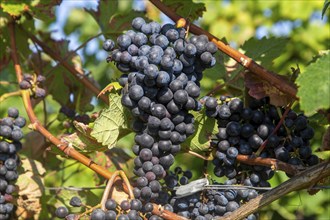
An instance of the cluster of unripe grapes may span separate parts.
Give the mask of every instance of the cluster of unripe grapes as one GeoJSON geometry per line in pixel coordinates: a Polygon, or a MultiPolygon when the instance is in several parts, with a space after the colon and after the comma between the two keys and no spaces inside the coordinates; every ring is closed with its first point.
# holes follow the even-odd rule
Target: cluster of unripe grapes
{"type": "Polygon", "coordinates": [[[17,154],[17,152],[23,147],[20,141],[23,137],[23,133],[20,129],[25,126],[26,122],[24,118],[19,115],[19,111],[15,108],[9,108],[7,117],[0,119],[0,219],[10,219],[14,210],[14,205],[8,201],[13,200],[12,195],[16,190],[15,182],[18,177],[17,167],[20,166],[20,160],[17,154]]]}
{"type": "Polygon", "coordinates": [[[22,81],[19,83],[20,89],[24,89],[22,90],[29,89],[32,93],[32,97],[37,98],[43,98],[46,96],[46,92],[44,88],[43,87],[43,83],[45,82],[46,78],[42,75],[37,75],[39,76],[28,74],[24,74],[23,77],[22,81]]]}
{"type": "Polygon", "coordinates": [[[145,202],[154,201],[160,196],[162,186],[159,181],[167,175],[167,171],[174,162],[174,155],[181,150],[180,144],[195,132],[193,115],[188,112],[192,110],[199,111],[202,105],[196,100],[200,94],[200,82],[204,70],[215,65],[215,59],[213,55],[217,50],[216,45],[208,40],[205,35],[191,37],[186,39],[186,29],[178,28],[171,24],[166,24],[162,26],[156,22],[147,23],[144,19],[137,17],[132,22],[133,30],[129,30],[118,37],[116,43],[111,40],[106,40],[103,46],[105,50],[110,52],[107,60],[115,62],[118,69],[125,73],[119,78],[119,83],[123,86],[122,93],[122,105],[130,109],[135,119],[132,127],[136,133],[133,151],[137,156],[134,161],[135,167],[134,174],[138,176],[134,190],[135,197],[145,202]]]}

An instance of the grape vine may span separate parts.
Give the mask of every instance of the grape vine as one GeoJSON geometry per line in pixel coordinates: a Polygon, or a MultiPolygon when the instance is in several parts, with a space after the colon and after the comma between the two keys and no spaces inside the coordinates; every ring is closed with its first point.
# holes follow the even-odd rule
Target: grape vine
{"type": "MultiPolygon", "coordinates": [[[[269,64],[284,51],[284,46],[270,42],[276,38],[247,41],[242,47],[244,53],[229,46],[224,38],[212,34],[191,22],[206,12],[205,3],[192,3],[188,14],[186,1],[181,4],[166,1],[150,0],[144,13],[133,11],[116,14],[122,6],[117,2],[100,1],[95,11],[88,9],[84,11],[99,29],[92,37],[81,35],[84,42],[73,51],[68,49],[69,41],[54,40],[52,35],[38,29],[33,22],[37,18],[49,21],[44,15],[48,13],[53,15],[52,8],[60,2],[46,4],[42,2],[17,4],[14,8],[11,2],[0,3],[0,34],[4,34],[0,42],[2,52],[0,56],[1,92],[6,91],[0,97],[2,115],[0,121],[0,219],[45,219],[49,218],[72,219],[89,219],[156,220],[257,219],[265,213],[260,209],[291,192],[306,189],[308,193],[313,194],[325,189],[330,172],[328,159],[329,105],[325,85],[329,82],[319,83],[321,75],[325,79],[329,53],[323,50],[307,67],[293,69],[290,81],[268,69],[284,70],[269,64]],[[81,176],[98,187],[56,187],[59,181],[65,182],[67,169],[73,177],[82,173],[78,164],[82,164],[95,173],[81,176]],[[93,64],[100,67],[89,70],[91,55],[80,60],[77,52],[86,48],[94,39],[103,50],[93,64]],[[157,8],[176,23],[159,24],[154,13],[157,8]],[[324,101],[309,95],[310,90],[314,95],[324,93],[324,101]],[[50,199],[45,197],[45,189],[55,192],[50,199]],[[104,188],[103,194],[96,195],[91,190],[104,188]],[[309,106],[310,100],[319,100],[320,104],[309,106]],[[274,179],[279,176],[289,179],[283,182],[274,179]],[[69,158],[76,160],[76,164],[68,165],[69,158]],[[311,89],[306,89],[306,83],[310,79],[311,89]],[[201,162],[200,168],[189,162],[201,162]],[[250,47],[259,41],[260,48],[250,47]],[[310,72],[315,72],[315,77],[310,77],[310,72]],[[110,84],[100,91],[110,79],[110,84]],[[17,83],[12,75],[15,70],[17,83]],[[23,105],[17,102],[20,97],[23,105]]],[[[207,23],[197,23],[205,28],[207,23]]],[[[325,6],[322,14],[327,15],[325,6]]],[[[289,217],[303,214],[298,212],[289,217]]]]}

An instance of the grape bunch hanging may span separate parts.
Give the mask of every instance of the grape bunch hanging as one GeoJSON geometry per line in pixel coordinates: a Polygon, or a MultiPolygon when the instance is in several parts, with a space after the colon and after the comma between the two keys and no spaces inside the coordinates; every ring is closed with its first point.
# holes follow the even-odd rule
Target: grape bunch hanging
{"type": "Polygon", "coordinates": [[[25,118],[19,116],[19,111],[15,108],[9,108],[7,117],[0,119],[0,219],[9,219],[13,214],[15,209],[14,204],[9,201],[13,201],[13,194],[17,191],[15,183],[18,178],[17,166],[18,168],[21,163],[17,152],[22,149],[22,145],[20,141],[23,137],[23,133],[21,128],[25,126],[26,122],[25,118]]]}
{"type": "Polygon", "coordinates": [[[159,180],[166,176],[166,172],[174,162],[174,155],[181,150],[180,144],[195,132],[193,115],[188,112],[192,110],[199,111],[202,106],[196,99],[200,94],[200,86],[199,82],[202,78],[204,69],[214,66],[216,61],[213,55],[217,50],[216,44],[208,41],[207,36],[203,35],[186,38],[186,29],[178,28],[171,24],[166,24],[161,27],[157,22],[146,23],[144,19],[138,17],[131,22],[134,30],[130,30],[117,38],[118,49],[114,49],[115,43],[111,40],[106,40],[103,46],[105,50],[111,52],[107,61],[114,61],[118,69],[125,73],[120,77],[119,82],[124,88],[122,92],[122,104],[130,110],[135,119],[133,123],[133,129],[136,133],[135,140],[136,144],[132,147],[133,151],[137,156],[134,161],[135,167],[134,174],[138,176],[134,193],[136,198],[141,198],[144,202],[153,201],[158,198],[162,188],[159,180]]]}

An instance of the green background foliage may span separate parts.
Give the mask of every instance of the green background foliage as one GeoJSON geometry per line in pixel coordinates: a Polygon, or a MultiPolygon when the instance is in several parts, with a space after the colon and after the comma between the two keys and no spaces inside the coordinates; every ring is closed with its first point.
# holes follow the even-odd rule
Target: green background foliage
{"type": "MultiPolygon", "coordinates": [[[[163,23],[164,17],[151,3],[142,1],[145,6],[145,12],[133,11],[133,1],[125,0],[100,1],[97,8],[73,7],[69,14],[64,15],[62,26],[53,26],[63,15],[59,14],[61,1],[55,0],[42,1],[36,0],[25,2],[10,0],[5,0],[0,3],[0,80],[10,84],[0,84],[0,96],[18,90],[14,68],[9,55],[11,49],[7,24],[14,17],[23,29],[16,27],[16,40],[23,72],[41,74],[47,77],[45,88],[48,95],[44,101],[34,100],[34,110],[39,119],[51,133],[66,140],[87,142],[78,136],[68,136],[77,130],[64,128],[58,113],[61,106],[65,105],[74,109],[81,114],[99,112],[101,116],[89,127],[94,129],[88,139],[90,148],[78,149],[111,171],[121,168],[131,176],[133,153],[129,150],[133,143],[133,134],[128,135],[130,126],[129,116],[121,106],[116,91],[110,94],[110,107],[99,100],[64,68],[58,60],[54,60],[39,47],[29,39],[27,33],[34,35],[63,59],[90,78],[97,87],[102,88],[115,81],[121,74],[113,65],[105,62],[106,54],[102,49],[103,40],[107,38],[115,39],[124,31],[130,28],[130,22],[135,17],[140,16],[163,23]],[[90,102],[95,106],[94,110],[85,108],[90,102]],[[55,32],[61,32],[62,36],[58,37],[55,32]],[[95,150],[103,151],[108,148],[113,148],[101,153],[95,150]],[[68,41],[75,38],[75,44],[68,41]]],[[[303,1],[299,0],[285,1],[268,1],[264,0],[244,1],[187,1],[165,0],[166,4],[183,16],[252,58],[265,67],[288,78],[297,79],[299,101],[294,106],[294,110],[311,115],[310,122],[315,129],[315,138],[311,144],[314,151],[322,149],[322,139],[329,125],[324,113],[330,106],[330,72],[329,55],[330,25],[329,11],[324,6],[329,6],[329,1],[303,1]],[[296,76],[291,70],[299,68],[301,73],[296,76]]],[[[25,127],[27,136],[21,156],[40,162],[46,172],[41,176],[45,187],[42,191],[40,219],[51,219],[55,207],[68,202],[70,197],[79,194],[90,206],[98,203],[102,194],[102,189],[75,191],[69,191],[60,187],[73,186],[77,188],[84,187],[104,186],[104,180],[84,166],[66,157],[42,137],[25,127]],[[59,187],[54,191],[49,187],[59,187]]],[[[304,191],[292,193],[272,203],[260,212],[261,219],[328,219],[330,215],[330,190],[325,190],[311,196],[304,191]]],[[[216,55],[217,63],[215,68],[206,72],[202,82],[202,95],[206,95],[215,87],[221,88],[213,95],[218,96],[222,94],[245,97],[247,90],[244,85],[243,69],[227,56],[219,51],[216,55]]],[[[196,151],[207,150],[207,143],[214,127],[215,122],[198,113],[196,123],[201,122],[194,137],[189,138],[184,148],[196,151]]],[[[192,170],[196,178],[202,176],[203,160],[184,153],[177,156],[175,165],[192,170]]],[[[17,107],[23,116],[27,117],[21,99],[17,97],[11,97],[0,101],[0,117],[4,116],[9,105],[17,107]]],[[[288,179],[283,173],[277,172],[271,186],[275,186],[288,179]]],[[[320,158],[327,159],[326,153],[319,152],[320,158]]]]}

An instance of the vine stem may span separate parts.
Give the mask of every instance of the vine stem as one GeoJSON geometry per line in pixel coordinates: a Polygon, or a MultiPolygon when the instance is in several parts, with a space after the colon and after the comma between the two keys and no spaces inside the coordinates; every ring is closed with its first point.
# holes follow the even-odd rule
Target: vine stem
{"type": "MultiPolygon", "coordinates": [[[[100,90],[92,83],[88,79],[82,72],[71,65],[65,59],[61,59],[60,55],[50,48],[44,43],[41,41],[35,36],[24,29],[25,28],[20,27],[23,32],[27,34],[27,35],[30,39],[41,47],[43,51],[47,54],[53,59],[60,63],[63,67],[67,69],[69,73],[79,80],[85,86],[90,90],[97,96],[100,92],[100,90]]],[[[108,97],[104,94],[102,94],[99,96],[101,100],[107,104],[109,104],[109,102],[108,97]]]]}
{"type": "MultiPolygon", "coordinates": [[[[90,168],[104,177],[108,179],[113,175],[107,170],[103,167],[98,165],[88,158],[82,154],[78,152],[70,146],[62,142],[50,133],[47,129],[42,126],[35,114],[32,106],[30,97],[29,90],[21,90],[21,94],[25,108],[33,128],[39,132],[51,142],[67,155],[80,162],[86,166],[90,168]]],[[[11,57],[13,61],[18,82],[19,84],[23,78],[22,71],[21,67],[19,63],[19,58],[17,54],[17,51],[15,35],[15,24],[12,22],[9,23],[9,28],[11,47],[11,57]]]]}
{"type": "Polygon", "coordinates": [[[236,159],[238,161],[245,164],[252,165],[257,165],[270,167],[275,170],[280,170],[285,172],[288,174],[295,175],[300,171],[305,169],[302,166],[294,165],[289,164],[278,160],[277,159],[267,158],[256,157],[252,157],[248,155],[243,155],[239,154],[236,159]]]}
{"type": "MultiPolygon", "coordinates": [[[[289,82],[284,80],[275,73],[268,70],[262,66],[258,64],[252,59],[227,45],[221,41],[216,37],[210,33],[197,26],[193,24],[189,24],[190,32],[197,35],[201,35],[203,34],[207,36],[209,40],[216,44],[219,50],[220,50],[235,60],[244,67],[249,70],[260,78],[267,81],[281,91],[295,99],[298,99],[296,95],[297,91],[295,86],[289,82]]],[[[148,0],[153,4],[162,12],[174,21],[176,22],[180,19],[184,19],[178,15],[163,3],[159,0],[148,0]]]]}
{"type": "MultiPolygon", "coordinates": [[[[258,165],[263,166],[270,167],[274,170],[279,170],[283,171],[288,174],[295,175],[300,171],[304,170],[305,168],[301,166],[297,165],[292,165],[281,161],[276,159],[269,158],[255,157],[248,155],[246,155],[238,154],[236,158],[238,162],[250,165],[258,165]]],[[[204,160],[207,161],[211,160],[211,158],[197,153],[189,150],[187,153],[204,160]]]]}
{"type": "Polygon", "coordinates": [[[21,95],[21,91],[19,91],[21,90],[17,91],[6,93],[0,96],[0,102],[1,102],[8,98],[13,96],[17,96],[21,95]]]}
{"type": "Polygon", "coordinates": [[[215,218],[215,220],[223,220],[242,219],[262,208],[268,205],[274,201],[278,199],[291,192],[309,188],[314,186],[313,185],[317,182],[329,176],[330,176],[330,161],[326,161],[309,168],[295,176],[271,190],[266,192],[251,200],[230,214],[224,217],[215,218]]]}
{"type": "Polygon", "coordinates": [[[177,215],[173,215],[173,213],[167,210],[164,210],[160,205],[154,204],[153,205],[153,214],[154,214],[163,218],[170,220],[188,220],[187,218],[177,215]]]}

